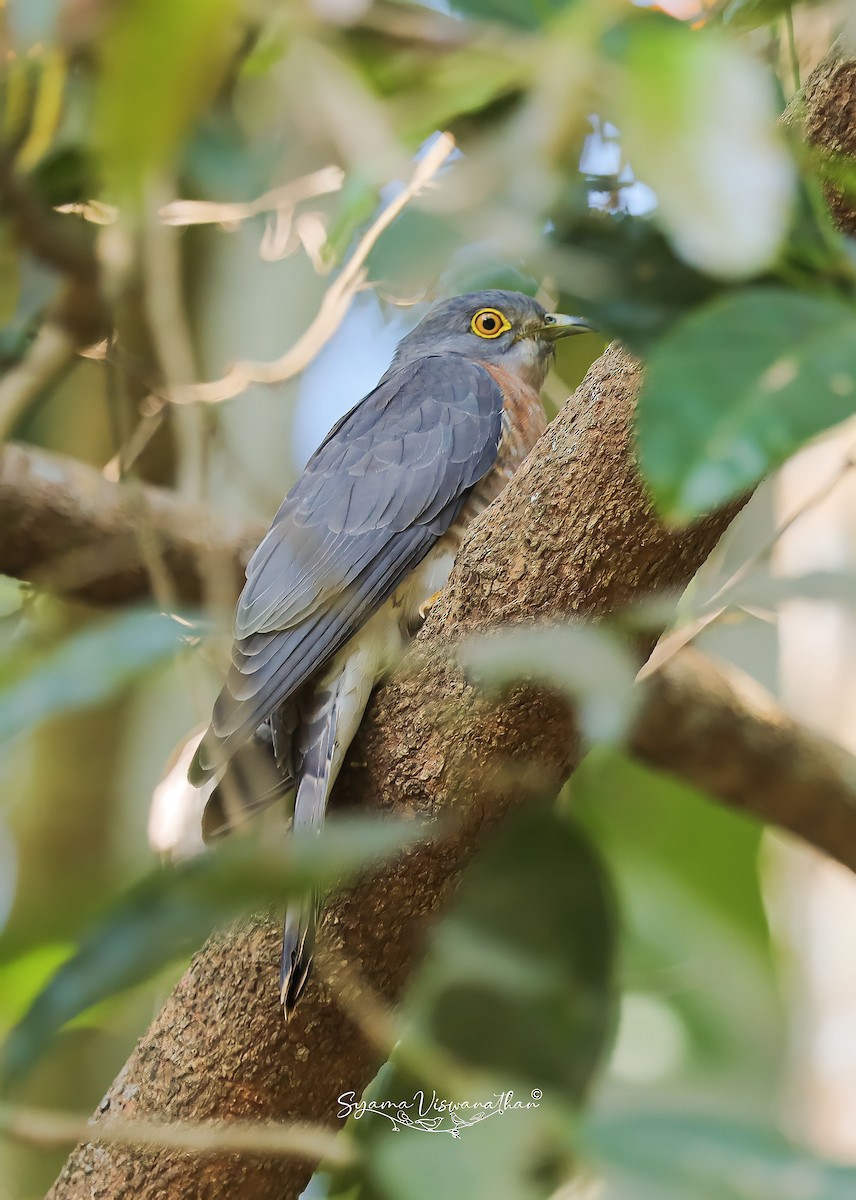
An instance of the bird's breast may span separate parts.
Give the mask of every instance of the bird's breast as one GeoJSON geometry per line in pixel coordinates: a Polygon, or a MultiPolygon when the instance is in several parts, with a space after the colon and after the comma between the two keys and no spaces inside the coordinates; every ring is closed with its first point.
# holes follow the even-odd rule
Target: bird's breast
{"type": "Polygon", "coordinates": [[[458,521],[464,521],[464,526],[489,504],[504,488],[530,452],[546,428],[546,417],[538,392],[518,377],[500,367],[486,363],[481,363],[501,388],[504,400],[501,436],[496,460],[493,467],[476,485],[458,521]]]}

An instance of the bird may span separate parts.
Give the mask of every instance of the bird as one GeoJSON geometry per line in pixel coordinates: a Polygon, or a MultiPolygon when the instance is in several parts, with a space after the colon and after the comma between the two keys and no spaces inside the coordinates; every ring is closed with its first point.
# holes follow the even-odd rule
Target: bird
{"type": "MultiPolygon", "coordinates": [[[[447,580],[466,527],[503,489],[547,426],[540,394],[560,338],[594,329],[585,318],[547,312],[537,300],[522,293],[492,288],[437,301],[397,345],[392,362],[375,387],[336,423],[308,462],[249,561],[234,619],[231,665],[206,730],[197,732],[187,780],[204,795],[203,836],[209,842],[234,828],[270,802],[293,794],[292,838],[308,837],[321,830],[333,786],[373,689],[418,630],[447,580]]],[[[279,996],[288,1021],[309,979],[322,898],[312,893],[287,908],[282,946],[279,996]]]]}

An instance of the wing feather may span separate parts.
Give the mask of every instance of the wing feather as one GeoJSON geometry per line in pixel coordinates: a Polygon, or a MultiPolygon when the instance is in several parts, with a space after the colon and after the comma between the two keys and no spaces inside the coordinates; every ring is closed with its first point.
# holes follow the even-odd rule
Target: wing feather
{"type": "Polygon", "coordinates": [[[249,561],[246,583],[236,611],[232,669],[215,707],[211,727],[198,752],[193,771],[194,780],[208,778],[267,717],[321,667],[387,599],[454,521],[469,491],[495,462],[501,434],[503,395],[488,370],[458,355],[428,356],[388,374],[375,389],[336,425],[311,460],[280,508],[269,531],[249,561]]]}

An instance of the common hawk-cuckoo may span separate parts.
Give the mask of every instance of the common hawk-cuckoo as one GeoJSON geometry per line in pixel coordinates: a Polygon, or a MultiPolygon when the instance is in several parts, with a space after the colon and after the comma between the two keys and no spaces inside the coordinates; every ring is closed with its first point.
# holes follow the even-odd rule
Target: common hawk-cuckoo
{"type": "MultiPolygon", "coordinates": [[[[291,489],[250,561],[235,617],[231,668],[190,767],[189,781],[209,793],[203,824],[208,838],[225,831],[270,799],[294,793],[293,836],[305,836],[320,829],[333,784],[375,684],[419,626],[431,602],[446,581],[466,525],[500,492],[546,427],[539,395],[559,338],[592,328],[584,319],[548,313],[534,299],[516,292],[490,289],[439,302],[399,344],[391,365],[376,387],[334,426],[291,489]]],[[[287,910],[282,956],[281,996],[288,1017],[305,986],[311,963],[320,898],[313,896],[287,910]]]]}

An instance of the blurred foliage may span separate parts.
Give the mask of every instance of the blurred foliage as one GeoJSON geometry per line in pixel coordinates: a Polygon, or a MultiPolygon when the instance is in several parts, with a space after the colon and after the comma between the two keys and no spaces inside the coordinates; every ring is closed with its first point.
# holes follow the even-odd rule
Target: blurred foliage
{"type": "MultiPolygon", "coordinates": [[[[420,831],[413,821],[351,821],[331,822],[322,834],[308,842],[290,842],[270,853],[238,842],[199,858],[151,874],[124,895],[112,901],[103,920],[86,934],[75,954],[64,962],[7,1039],[0,1075],[8,1084],[29,1068],[53,1033],[92,1005],[137,982],[147,979],[174,960],[196,951],[211,932],[242,915],[343,879],[415,841],[420,831]]],[[[31,954],[22,955],[24,970],[32,961],[31,954]]],[[[14,979],[14,963],[5,969],[14,979]]]]}
{"type": "Polygon", "coordinates": [[[515,1200],[542,1195],[561,1181],[571,1162],[573,1117],[587,1095],[614,1027],[616,911],[609,879],[591,844],[568,817],[545,805],[517,815],[485,846],[469,869],[452,908],[431,941],[425,959],[405,998],[403,1031],[391,1058],[365,1095],[367,1100],[415,1100],[415,1108],[399,1110],[395,1121],[352,1117],[351,1130],[363,1150],[364,1167],[339,1174],[331,1189],[334,1197],[427,1199],[441,1189],[449,1195],[500,1195],[515,1200]],[[451,1122],[458,1136],[415,1137],[449,1128],[449,1117],[430,1102],[437,1093],[450,1102],[507,1097],[525,1107],[522,1112],[498,1109],[480,1120],[464,1107],[451,1122]]]}
{"type": "MultiPolygon", "coordinates": [[[[725,24],[741,29],[755,29],[768,24],[779,18],[788,18],[794,6],[790,0],[720,0],[714,11],[725,24]]],[[[812,3],[818,4],[818,0],[805,0],[805,7],[810,7],[812,3]]]]}
{"type": "Polygon", "coordinates": [[[173,656],[187,641],[187,626],[163,614],[131,611],[94,624],[49,646],[32,645],[26,638],[16,638],[0,664],[0,742],[29,729],[54,714],[92,705],[110,697],[137,678],[143,670],[173,656]]]}
{"type": "Polygon", "coordinates": [[[449,1053],[458,1065],[491,1074],[511,1086],[547,1091],[554,1101],[578,1106],[586,1095],[612,1024],[612,986],[615,915],[609,882],[591,847],[567,819],[545,808],[514,817],[470,869],[449,917],[437,932],[408,1000],[406,1037],[396,1053],[406,1062],[408,1038],[421,1038],[449,1053]],[[551,888],[540,886],[544,878],[552,879],[551,888]],[[555,1054],[558,1046],[567,1046],[567,1054],[555,1054]]]}
{"type": "Polygon", "coordinates": [[[762,835],[758,825],[711,804],[678,781],[646,770],[610,747],[590,752],[568,787],[567,800],[616,873],[624,930],[620,975],[628,1007],[623,1017],[641,1033],[654,1017],[654,1029],[665,1027],[660,1048],[632,1039],[623,1046],[620,1032],[613,1068],[619,1080],[647,1084],[653,1098],[674,1102],[676,1094],[688,1093],[700,1100],[731,1093],[759,1115],[766,1111],[778,1082],[777,1072],[783,1049],[784,1027],[758,861],[762,835]]]}
{"type": "Polygon", "coordinates": [[[709,511],[744,491],[772,466],[779,466],[812,436],[852,415],[856,384],[856,309],[831,298],[767,289],[753,289],[723,298],[687,320],[656,347],[649,360],[649,370],[639,408],[639,444],[642,467],[662,508],[671,517],[684,521],[709,511]],[[722,355],[717,373],[710,376],[694,368],[714,355],[722,355]]]}
{"type": "MultiPolygon", "coordinates": [[[[0,8],[0,364],[28,366],[42,325],[61,323],[78,343],[94,321],[109,347],[41,374],[14,414],[12,433],[131,477],[175,484],[231,514],[269,518],[295,474],[295,411],[317,439],[387,366],[390,346],[426,299],[483,286],[516,286],[590,318],[649,361],[637,428],[640,466],[654,501],[671,521],[688,521],[741,493],[854,410],[855,255],[826,215],[824,185],[852,185],[852,161],[799,147],[799,129],[780,122],[793,77],[784,0],[737,0],[682,8],[693,26],[628,0],[458,0],[433,7],[393,0],[10,0],[0,8]],[[460,152],[372,245],[366,270],[380,300],[355,299],[342,327],[303,377],[209,406],[170,406],[169,386],[219,377],[234,360],[276,359],[296,343],[362,235],[411,175],[413,158],[439,128],[453,131],[460,152]],[[178,199],[208,205],[192,228],[159,223],[158,208],[178,199]],[[310,180],[331,163],[344,173],[341,187],[315,194],[310,180]]],[[[402,1009],[401,1041],[366,1098],[535,1096],[537,1107],[495,1113],[447,1137],[399,1128],[377,1113],[351,1119],[363,1157],[356,1172],[331,1184],[335,1196],[545,1198],[576,1172],[603,1178],[605,1200],[839,1197],[854,1191],[854,1171],[825,1165],[761,1125],[785,1107],[782,1079],[793,1002],[768,925],[759,828],[625,759],[618,748],[632,710],[635,661],[614,632],[560,629],[511,633],[467,648],[468,667],[493,687],[524,677],[569,693],[595,746],[558,805],[520,814],[474,864],[402,1009]]],[[[315,845],[311,864],[246,843],[162,872],[145,849],[146,804],[172,744],[206,713],[219,673],[200,626],[154,613],[94,614],[0,579],[0,1017],[11,1068],[39,1063],[16,1096],[82,1111],[95,1103],[177,968],[210,930],[312,878],[327,884],[403,844],[397,825],[342,826],[315,845]]],[[[794,598],[851,599],[852,578],[832,571],[774,580],[764,557],[727,592],[726,605],[771,611],[794,598]]],[[[0,1142],[0,1197],[27,1200],[42,1194],[60,1159],[0,1142]]],[[[595,346],[562,346],[551,398],[577,383],[595,346]]],[[[698,615],[692,589],[679,608],[660,606],[658,620],[679,624],[698,615]]],[[[214,586],[206,621],[221,630],[229,605],[214,586]]]]}
{"type": "Polygon", "coordinates": [[[482,685],[498,686],[530,678],[566,693],[576,704],[576,712],[581,731],[591,740],[604,743],[620,739],[626,732],[633,713],[637,695],[633,688],[637,668],[626,646],[603,629],[578,625],[508,631],[465,643],[460,655],[464,668],[482,685]]]}
{"type": "Polygon", "coordinates": [[[681,1200],[689,1196],[703,1196],[709,1200],[743,1200],[750,1195],[755,1200],[797,1200],[812,1193],[827,1200],[843,1200],[852,1195],[854,1172],[846,1168],[832,1166],[788,1143],[785,1138],[744,1123],[721,1118],[714,1120],[677,1112],[610,1117],[593,1123],[586,1142],[598,1160],[606,1165],[611,1195],[620,1200],[681,1200]]]}
{"type": "Polygon", "coordinates": [[[676,22],[632,22],[620,44],[620,61],[627,66],[615,113],[634,170],[653,188],[658,198],[658,215],[663,228],[681,258],[712,277],[736,280],[757,275],[776,260],[789,223],[793,194],[793,168],[774,126],[775,96],[772,80],[759,71],[756,59],[713,30],[702,38],[676,22]],[[706,136],[711,111],[698,102],[704,95],[717,96],[716,127],[706,136]],[[740,205],[735,207],[735,191],[740,188],[740,205]]]}
{"type": "Polygon", "coordinates": [[[95,101],[96,145],[106,184],[119,197],[138,200],[149,175],[169,167],[201,110],[217,92],[235,35],[236,0],[185,0],[177,5],[168,0],[131,0],[114,14],[99,48],[100,68],[98,93],[95,101]]]}

